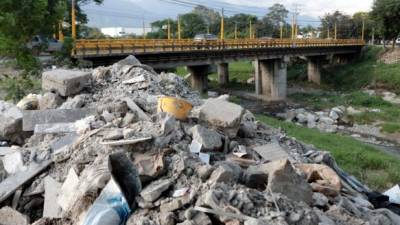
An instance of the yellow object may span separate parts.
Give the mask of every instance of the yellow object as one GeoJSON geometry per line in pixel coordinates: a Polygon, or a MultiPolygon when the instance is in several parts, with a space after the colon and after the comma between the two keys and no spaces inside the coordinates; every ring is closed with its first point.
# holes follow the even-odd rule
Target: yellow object
{"type": "Polygon", "coordinates": [[[76,19],[75,4],[75,0],[72,0],[71,13],[71,25],[72,37],[75,41],[77,37],[76,28],[76,19]]]}
{"type": "Polygon", "coordinates": [[[171,115],[180,120],[185,120],[193,107],[191,104],[184,100],[179,99],[174,97],[162,97],[158,99],[158,104],[157,111],[160,112],[166,112],[171,115]]]}

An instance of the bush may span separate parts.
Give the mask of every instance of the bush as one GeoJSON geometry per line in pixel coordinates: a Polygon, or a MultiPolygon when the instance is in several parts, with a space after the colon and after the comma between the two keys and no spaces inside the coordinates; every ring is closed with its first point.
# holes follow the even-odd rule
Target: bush
{"type": "Polygon", "coordinates": [[[14,102],[15,103],[17,102],[25,96],[30,93],[36,93],[40,91],[40,82],[36,77],[24,75],[10,77],[5,75],[4,78],[0,79],[0,88],[6,92],[5,100],[10,100],[14,102]]]}

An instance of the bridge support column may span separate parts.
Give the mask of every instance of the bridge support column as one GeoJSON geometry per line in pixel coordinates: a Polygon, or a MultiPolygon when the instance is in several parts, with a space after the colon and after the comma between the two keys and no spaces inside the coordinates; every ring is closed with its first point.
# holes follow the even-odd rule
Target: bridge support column
{"type": "Polygon", "coordinates": [[[307,71],[308,75],[308,81],[315,83],[319,85],[320,85],[321,81],[321,73],[322,61],[319,56],[315,57],[308,57],[308,67],[307,71]]]}
{"type": "Polygon", "coordinates": [[[275,101],[278,100],[285,100],[287,93],[287,64],[288,58],[283,58],[281,59],[258,60],[254,62],[255,68],[255,72],[256,94],[260,94],[264,95],[271,100],[275,101]]]}
{"type": "Polygon", "coordinates": [[[190,82],[193,89],[197,90],[200,92],[204,92],[207,90],[208,86],[208,77],[207,77],[209,70],[209,65],[201,65],[199,66],[187,66],[187,68],[190,74],[191,74],[190,78],[190,82]]]}
{"type": "Polygon", "coordinates": [[[225,85],[229,83],[229,68],[228,63],[218,63],[217,66],[219,82],[220,85],[225,85]]]}

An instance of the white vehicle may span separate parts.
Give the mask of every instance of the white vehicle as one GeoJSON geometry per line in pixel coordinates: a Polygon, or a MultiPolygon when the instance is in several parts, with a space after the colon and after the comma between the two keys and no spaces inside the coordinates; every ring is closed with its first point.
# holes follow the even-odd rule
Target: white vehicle
{"type": "Polygon", "coordinates": [[[36,35],[32,40],[32,41],[27,44],[27,47],[36,51],[40,51],[41,48],[45,46],[46,47],[44,51],[47,52],[53,53],[54,52],[60,51],[62,48],[63,44],[57,40],[53,38],[49,38],[49,39],[41,37],[42,36],[36,35]]]}

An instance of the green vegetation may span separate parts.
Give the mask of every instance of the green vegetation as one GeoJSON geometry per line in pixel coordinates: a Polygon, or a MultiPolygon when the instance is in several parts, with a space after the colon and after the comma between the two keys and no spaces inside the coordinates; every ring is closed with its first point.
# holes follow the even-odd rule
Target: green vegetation
{"type": "Polygon", "coordinates": [[[370,86],[382,87],[391,90],[400,94],[400,64],[393,64],[389,65],[378,61],[379,55],[383,53],[384,49],[380,47],[367,47],[363,52],[360,58],[350,64],[334,66],[329,68],[323,72],[323,82],[338,90],[358,90],[363,87],[370,86]]]}
{"type": "Polygon", "coordinates": [[[344,136],[339,134],[334,134],[322,133],[315,129],[311,129],[299,126],[292,123],[279,121],[279,120],[269,117],[260,115],[256,117],[261,121],[269,125],[277,128],[280,127],[286,131],[288,135],[293,137],[307,144],[311,144],[319,149],[328,151],[332,154],[339,165],[347,172],[355,176],[370,187],[379,190],[383,190],[392,186],[400,182],[400,159],[385,154],[373,147],[355,140],[353,138],[344,136]]]}
{"type": "Polygon", "coordinates": [[[384,123],[381,130],[386,133],[399,133],[400,131],[400,124],[398,123],[384,123]]]}
{"type": "Polygon", "coordinates": [[[10,100],[16,103],[17,102],[22,98],[28,94],[31,93],[38,93],[41,87],[40,82],[39,80],[29,76],[21,76],[9,77],[7,76],[1,79],[0,80],[0,89],[6,92],[5,100],[10,100]]]}

